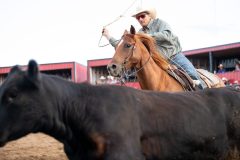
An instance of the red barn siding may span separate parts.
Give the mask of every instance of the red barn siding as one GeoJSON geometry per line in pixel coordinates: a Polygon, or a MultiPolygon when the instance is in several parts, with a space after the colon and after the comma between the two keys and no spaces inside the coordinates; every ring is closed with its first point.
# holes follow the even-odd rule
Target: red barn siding
{"type": "Polygon", "coordinates": [[[75,63],[75,71],[76,69],[75,74],[75,81],[78,82],[83,82],[87,81],[87,67],[77,63],[75,63]]]}
{"type": "Polygon", "coordinates": [[[238,80],[240,83],[240,71],[235,71],[233,72],[219,73],[217,75],[222,78],[224,77],[228,79],[229,80],[231,81],[229,82],[232,82],[236,80],[238,80]]]}
{"type": "MultiPolygon", "coordinates": [[[[39,67],[40,71],[49,71],[66,70],[70,70],[72,78],[71,76],[71,78],[73,82],[82,82],[87,81],[87,67],[75,62],[64,62],[62,63],[57,63],[43,64],[39,64],[39,67]]],[[[0,67],[0,75],[6,74],[10,72],[11,67],[0,67]]],[[[25,66],[20,66],[24,69],[27,67],[25,66]]]]}
{"type": "Polygon", "coordinates": [[[131,87],[137,89],[141,89],[140,84],[137,82],[129,82],[125,84],[123,84],[129,87],[131,87]]]}
{"type": "Polygon", "coordinates": [[[109,64],[111,60],[111,58],[107,58],[109,59],[102,59],[92,60],[88,60],[88,67],[105,66],[107,66],[107,64],[109,64]]]}
{"type": "MultiPolygon", "coordinates": [[[[230,44],[222,45],[211,47],[204,48],[192,50],[186,51],[183,52],[185,56],[200,54],[212,52],[223,51],[227,50],[238,49],[240,48],[240,42],[236,43],[234,43],[230,44]]],[[[217,52],[219,53],[221,52],[217,52]]]]}
{"type": "Polygon", "coordinates": [[[47,71],[52,70],[67,69],[73,69],[74,67],[74,62],[70,62],[68,63],[59,63],[45,64],[40,64],[39,69],[40,67],[41,72],[42,71],[49,70],[47,71]]]}
{"type": "Polygon", "coordinates": [[[1,67],[0,70],[0,74],[6,74],[10,72],[10,67],[1,67]]]}

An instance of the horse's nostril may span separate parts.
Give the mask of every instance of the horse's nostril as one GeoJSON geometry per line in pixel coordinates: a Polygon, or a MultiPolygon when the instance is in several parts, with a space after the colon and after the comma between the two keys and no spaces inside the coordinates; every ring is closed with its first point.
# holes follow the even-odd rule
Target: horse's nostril
{"type": "Polygon", "coordinates": [[[118,67],[114,64],[112,64],[112,69],[116,69],[118,67]]]}
{"type": "Polygon", "coordinates": [[[107,67],[108,72],[109,71],[114,70],[118,67],[117,66],[116,64],[109,64],[107,67]]]}

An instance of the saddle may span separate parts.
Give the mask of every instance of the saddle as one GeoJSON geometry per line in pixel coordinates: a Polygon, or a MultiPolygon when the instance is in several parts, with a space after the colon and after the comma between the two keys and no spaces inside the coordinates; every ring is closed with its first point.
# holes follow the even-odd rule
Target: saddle
{"type": "Polygon", "coordinates": [[[221,83],[222,83],[220,78],[219,78],[215,75],[213,73],[206,71],[208,70],[200,69],[196,69],[201,79],[204,81],[208,88],[214,88],[221,83]]]}
{"type": "Polygon", "coordinates": [[[178,81],[181,85],[185,91],[195,91],[196,89],[194,82],[189,75],[180,69],[179,69],[174,65],[169,65],[168,69],[167,70],[168,74],[178,81]]]}
{"type": "MultiPolygon", "coordinates": [[[[174,78],[181,84],[185,91],[193,91],[198,90],[196,86],[196,84],[192,78],[184,71],[178,68],[174,65],[170,65],[167,70],[168,74],[172,76],[174,78]]],[[[204,81],[208,88],[212,88],[216,87],[219,83],[221,83],[219,78],[218,78],[213,74],[207,71],[208,70],[200,69],[196,69],[201,79],[204,81]]]]}

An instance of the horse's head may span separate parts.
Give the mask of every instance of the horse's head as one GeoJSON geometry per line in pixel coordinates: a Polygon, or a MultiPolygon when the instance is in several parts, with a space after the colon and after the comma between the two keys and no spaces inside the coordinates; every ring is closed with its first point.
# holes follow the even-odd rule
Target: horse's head
{"type": "Polygon", "coordinates": [[[121,39],[116,48],[116,50],[111,62],[109,63],[107,67],[109,72],[111,75],[117,77],[122,75],[123,70],[128,70],[131,68],[136,67],[137,63],[138,64],[141,57],[140,58],[139,51],[140,53],[139,47],[136,46],[135,31],[135,29],[132,25],[129,34],[126,30],[124,33],[121,39]]]}

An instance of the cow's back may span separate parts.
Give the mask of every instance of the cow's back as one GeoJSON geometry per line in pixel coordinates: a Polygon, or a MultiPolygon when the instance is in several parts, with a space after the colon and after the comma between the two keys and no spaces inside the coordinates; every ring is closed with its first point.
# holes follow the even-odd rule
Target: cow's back
{"type": "MultiPolygon", "coordinates": [[[[144,153],[151,159],[151,157],[167,158],[172,157],[179,159],[195,159],[199,157],[214,159],[219,153],[223,154],[229,147],[229,140],[234,139],[236,145],[236,137],[229,134],[231,126],[235,128],[239,128],[237,124],[233,124],[233,119],[239,123],[240,116],[237,118],[231,115],[238,110],[240,106],[238,105],[239,97],[239,92],[231,89],[212,89],[203,93],[201,92],[188,93],[170,94],[165,93],[154,95],[151,92],[149,96],[144,96],[141,104],[140,115],[142,130],[142,135],[141,139],[143,146],[144,153]],[[154,102],[156,103],[153,105],[148,105],[154,102]]],[[[233,133],[240,136],[236,129],[233,133]]]]}

